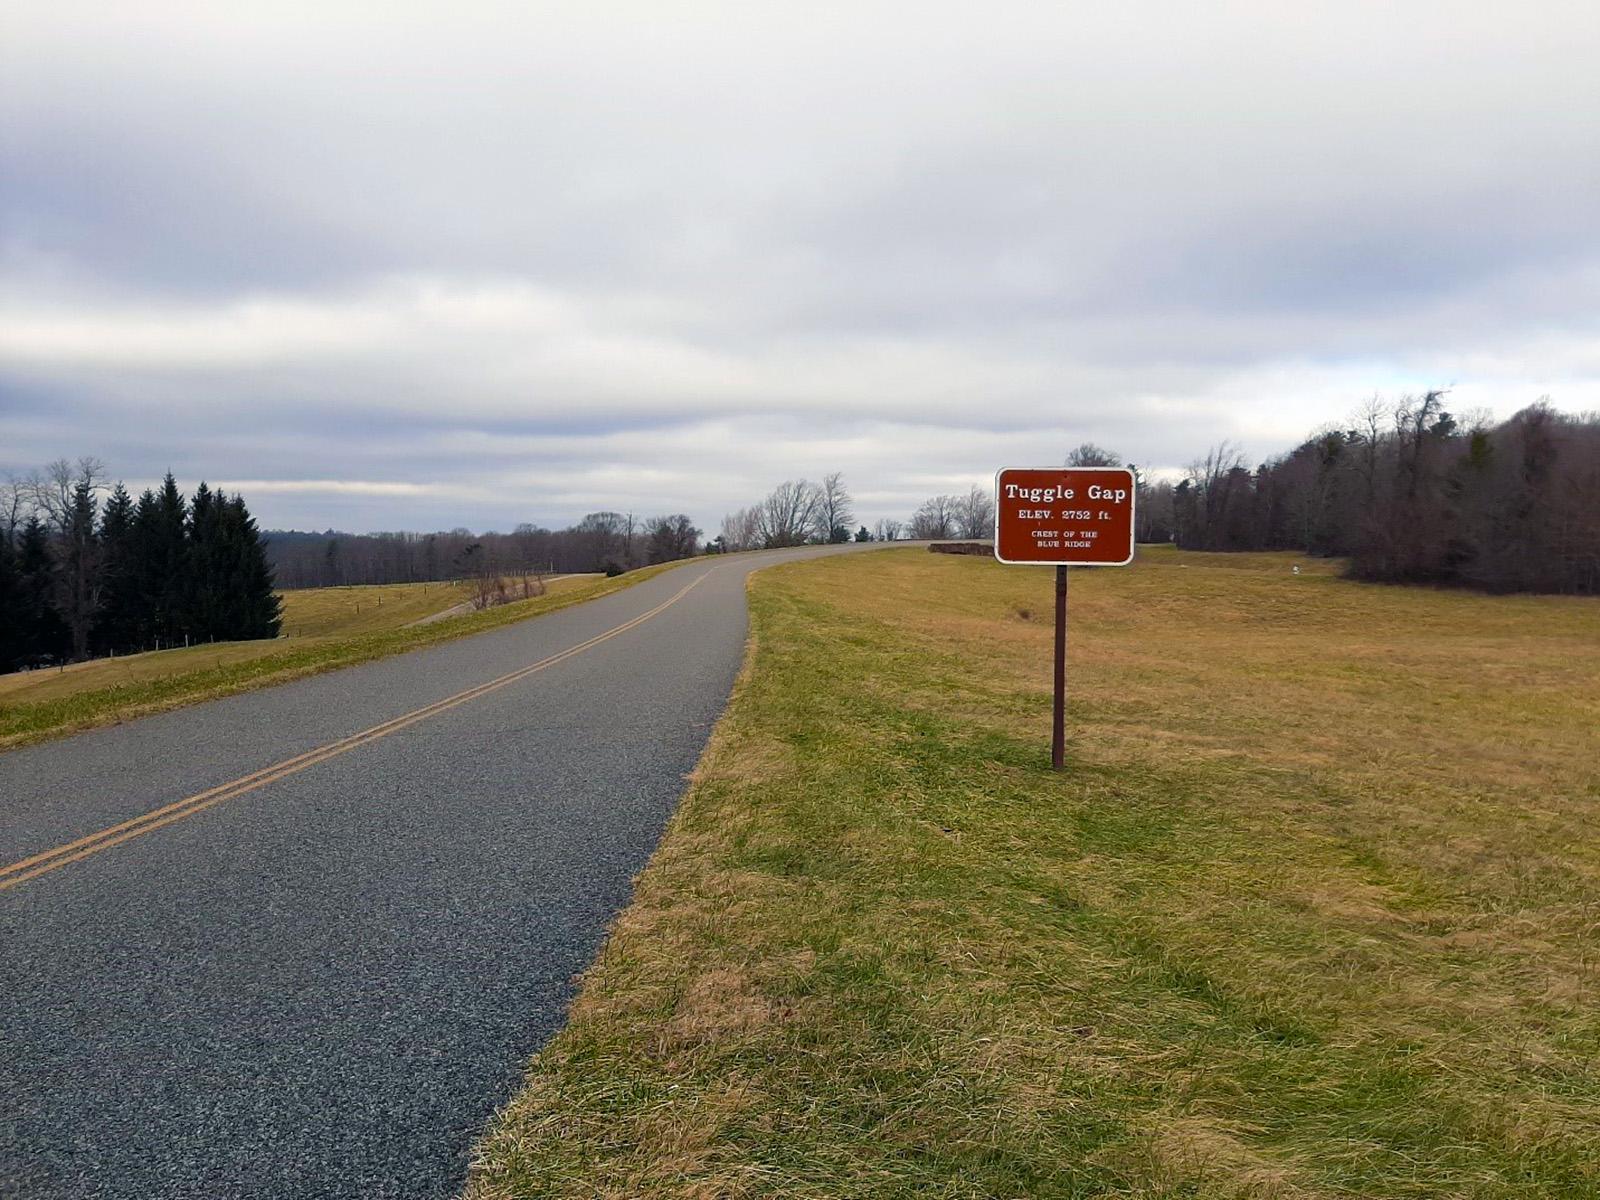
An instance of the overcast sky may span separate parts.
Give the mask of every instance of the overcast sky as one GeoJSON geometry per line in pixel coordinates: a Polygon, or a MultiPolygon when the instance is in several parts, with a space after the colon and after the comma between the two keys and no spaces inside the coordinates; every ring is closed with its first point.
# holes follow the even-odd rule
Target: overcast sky
{"type": "Polygon", "coordinates": [[[1591,3],[1085,4],[402,4],[5,2],[0,33],[0,472],[93,453],[136,488],[172,471],[244,491],[263,526],[368,529],[561,525],[594,508],[690,513],[707,528],[781,479],[844,470],[863,519],[906,514],[926,495],[989,480],[999,465],[1049,464],[1088,438],[1153,467],[1179,467],[1224,437],[1261,459],[1371,396],[1453,385],[1452,406],[1507,415],[1546,392],[1563,409],[1600,409],[1600,6],[1591,3]]]}

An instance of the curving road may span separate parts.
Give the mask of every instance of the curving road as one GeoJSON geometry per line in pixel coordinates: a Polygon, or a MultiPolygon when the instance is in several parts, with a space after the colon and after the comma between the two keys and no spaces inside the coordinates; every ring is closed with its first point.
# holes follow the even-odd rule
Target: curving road
{"type": "Polygon", "coordinates": [[[0,1197],[429,1197],[454,1195],[464,1178],[470,1141],[518,1085],[525,1062],[560,1025],[573,986],[651,851],[726,700],[743,654],[747,573],[772,562],[850,548],[834,547],[698,561],[598,601],[423,651],[0,756],[0,1197]]]}

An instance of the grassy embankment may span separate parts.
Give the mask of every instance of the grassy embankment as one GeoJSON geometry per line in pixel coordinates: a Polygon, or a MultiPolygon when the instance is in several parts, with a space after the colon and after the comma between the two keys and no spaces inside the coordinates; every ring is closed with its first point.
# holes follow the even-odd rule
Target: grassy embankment
{"type": "Polygon", "coordinates": [[[468,612],[421,626],[412,623],[472,599],[470,586],[446,583],[308,589],[283,592],[283,636],[277,639],[210,644],[93,661],[64,668],[0,676],[0,750],[330,670],[466,636],[620,590],[668,568],[654,566],[611,579],[591,575],[553,580],[545,595],[482,611],[468,612]]]}
{"type": "Polygon", "coordinates": [[[692,1196],[1585,1197],[1600,1195],[1600,602],[1560,598],[1503,598],[1351,584],[1316,562],[1295,577],[1288,556],[1211,556],[1154,551],[1129,570],[1074,573],[1070,770],[1048,771],[1050,571],[909,552],[820,560],[754,576],[752,662],[685,801],[555,1040],[480,1147],[469,1196],[692,1196]]]}

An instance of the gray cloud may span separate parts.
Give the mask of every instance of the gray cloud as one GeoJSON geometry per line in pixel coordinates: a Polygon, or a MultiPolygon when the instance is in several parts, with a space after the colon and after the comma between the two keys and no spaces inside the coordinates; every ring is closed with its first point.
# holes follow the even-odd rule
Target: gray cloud
{"type": "Polygon", "coordinates": [[[0,470],[91,451],[136,483],[172,470],[246,486],[265,523],[379,528],[562,522],[596,506],[689,510],[706,523],[785,476],[845,469],[870,515],[903,513],[928,491],[963,488],[1005,462],[1050,461],[1088,437],[1156,466],[1177,466],[1223,436],[1266,456],[1372,393],[1453,383],[1459,404],[1509,411],[1547,391],[1568,408],[1600,407],[1600,143],[1593,137],[1600,21],[1591,5],[1525,4],[1513,14],[1452,4],[1287,6],[936,6],[590,5],[359,6],[21,5],[8,8],[0,74],[0,470]]]}

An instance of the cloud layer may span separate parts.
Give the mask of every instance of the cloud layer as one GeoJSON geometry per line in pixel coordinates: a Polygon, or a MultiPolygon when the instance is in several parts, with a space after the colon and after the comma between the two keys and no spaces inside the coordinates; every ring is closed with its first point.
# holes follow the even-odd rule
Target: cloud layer
{"type": "Polygon", "coordinates": [[[244,487],[266,524],[374,528],[562,523],[594,507],[689,511],[706,524],[785,477],[844,469],[866,517],[903,514],[928,492],[961,489],[1004,463],[1049,462],[1089,438],[1157,467],[1178,466],[1224,436],[1266,456],[1371,394],[1453,383],[1457,405],[1510,411],[1546,392],[1565,408],[1600,408],[1600,143],[1593,135],[1600,22],[1592,5],[1415,5],[1033,6],[262,5],[10,6],[0,56],[0,470],[94,452],[135,483],[172,470],[244,487]]]}

